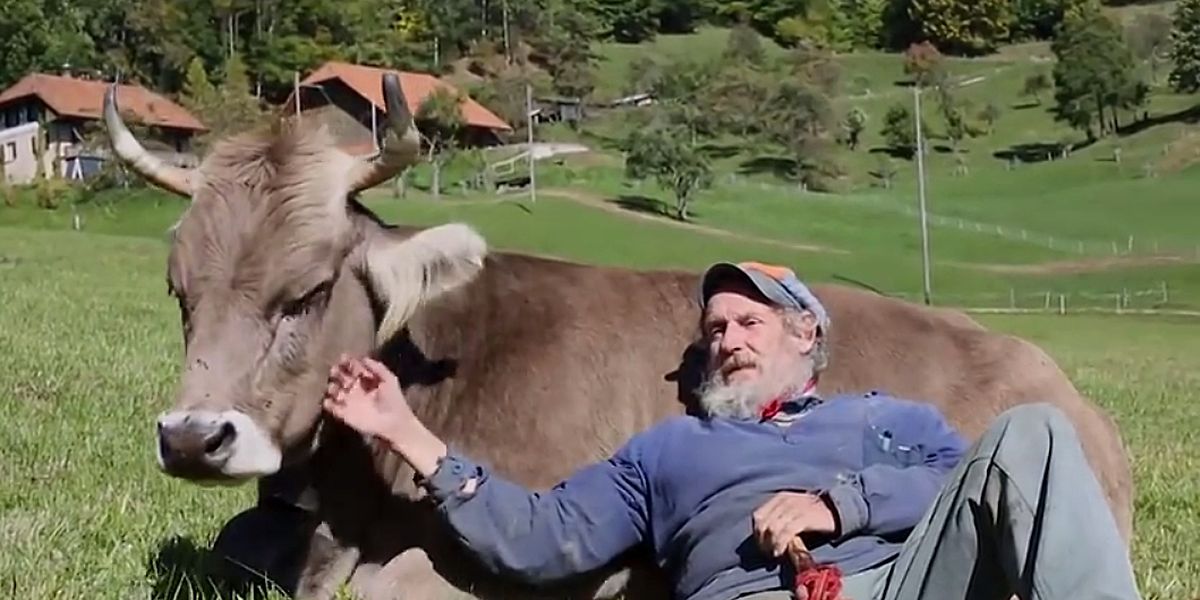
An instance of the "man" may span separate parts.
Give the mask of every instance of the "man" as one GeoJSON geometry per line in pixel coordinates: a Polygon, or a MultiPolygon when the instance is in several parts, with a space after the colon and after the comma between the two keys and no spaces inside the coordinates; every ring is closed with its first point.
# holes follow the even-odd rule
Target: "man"
{"type": "Polygon", "coordinates": [[[325,405],[328,412],[362,433],[384,441],[413,466],[435,505],[459,538],[490,570],[538,584],[599,568],[635,544],[648,544],[672,578],[675,597],[693,600],[790,599],[802,564],[834,565],[845,575],[843,595],[854,600],[893,598],[1138,598],[1122,540],[1070,423],[1049,405],[1027,405],[1003,413],[970,449],[932,405],[872,394],[821,399],[813,391],[827,359],[824,341],[831,323],[817,298],[786,268],[752,263],[718,263],[705,272],[701,288],[701,332],[709,348],[708,376],[699,394],[704,416],[671,418],[633,437],[611,459],[585,467],[552,489],[535,493],[511,482],[448,447],[420,423],[407,406],[394,375],[376,361],[346,359],[334,367],[325,405]]]}

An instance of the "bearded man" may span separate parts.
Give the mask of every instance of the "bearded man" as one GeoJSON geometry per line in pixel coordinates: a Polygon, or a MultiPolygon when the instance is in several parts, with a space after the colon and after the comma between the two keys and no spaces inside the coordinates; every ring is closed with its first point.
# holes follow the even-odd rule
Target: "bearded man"
{"type": "Polygon", "coordinates": [[[819,301],[788,269],[756,263],[718,263],[702,277],[700,330],[709,352],[708,375],[700,396],[704,415],[671,418],[635,436],[608,460],[587,466],[552,489],[537,492],[521,487],[448,447],[420,423],[407,406],[394,375],[374,360],[344,358],[332,371],[324,409],[356,430],[383,441],[412,465],[429,498],[464,545],[491,571],[533,583],[547,583],[603,566],[634,545],[647,544],[673,581],[674,597],[687,600],[778,599],[806,596],[813,588],[798,584],[809,570],[831,569],[842,596],[853,599],[1078,598],[1138,598],[1131,567],[1116,525],[1069,421],[1050,405],[1026,405],[1006,411],[970,448],[932,405],[873,393],[822,399],[815,394],[816,381],[829,359],[824,341],[831,323],[819,301]]]}

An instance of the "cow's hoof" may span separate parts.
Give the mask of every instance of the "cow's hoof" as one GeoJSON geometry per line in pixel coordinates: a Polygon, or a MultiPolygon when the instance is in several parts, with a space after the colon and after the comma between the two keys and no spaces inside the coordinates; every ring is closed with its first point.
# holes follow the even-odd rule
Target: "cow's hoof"
{"type": "Polygon", "coordinates": [[[282,503],[266,503],[244,511],[233,518],[223,527],[213,545],[212,552],[214,574],[225,583],[239,590],[258,589],[262,591],[273,589],[293,596],[308,542],[317,523],[311,513],[282,503]]]}

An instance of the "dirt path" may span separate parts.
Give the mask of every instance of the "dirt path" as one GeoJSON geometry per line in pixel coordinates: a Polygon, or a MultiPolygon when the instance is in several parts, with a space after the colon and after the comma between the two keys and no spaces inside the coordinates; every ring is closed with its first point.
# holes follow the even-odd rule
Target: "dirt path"
{"type": "Polygon", "coordinates": [[[562,188],[551,188],[538,191],[543,194],[580,203],[631,219],[638,219],[692,231],[700,234],[774,246],[798,251],[840,254],[848,254],[848,251],[821,245],[801,244],[760,237],[693,223],[682,222],[657,215],[643,213],[622,208],[610,202],[602,195],[582,190],[562,188]]]}
{"type": "Polygon", "coordinates": [[[1197,260],[1179,256],[1127,256],[1097,257],[1029,264],[1016,265],[954,262],[953,265],[996,273],[1034,275],[1074,274],[1097,272],[1135,267],[1189,264],[1198,264],[1197,260]]]}

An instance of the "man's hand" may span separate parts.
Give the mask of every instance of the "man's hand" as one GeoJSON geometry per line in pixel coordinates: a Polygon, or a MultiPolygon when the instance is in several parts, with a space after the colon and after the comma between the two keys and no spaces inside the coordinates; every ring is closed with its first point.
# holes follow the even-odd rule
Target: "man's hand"
{"type": "Polygon", "coordinates": [[[406,401],[395,376],[383,365],[369,358],[355,359],[343,356],[332,368],[323,404],[326,411],[346,424],[364,435],[386,439],[395,431],[407,427],[416,419],[406,401]]]}
{"type": "Polygon", "coordinates": [[[827,533],[834,533],[836,528],[836,520],[830,508],[820,497],[811,494],[794,492],[779,492],[754,512],[752,516],[753,531],[756,539],[763,551],[776,559],[789,550],[789,546],[799,534],[808,532],[827,533]]]}
{"type": "Polygon", "coordinates": [[[398,380],[384,365],[369,358],[355,359],[344,356],[332,367],[323,403],[324,409],[345,424],[368,437],[381,439],[397,452],[422,476],[429,477],[436,469],[440,460],[447,454],[447,446],[425,427],[414,414],[403,395],[398,380]]]}

